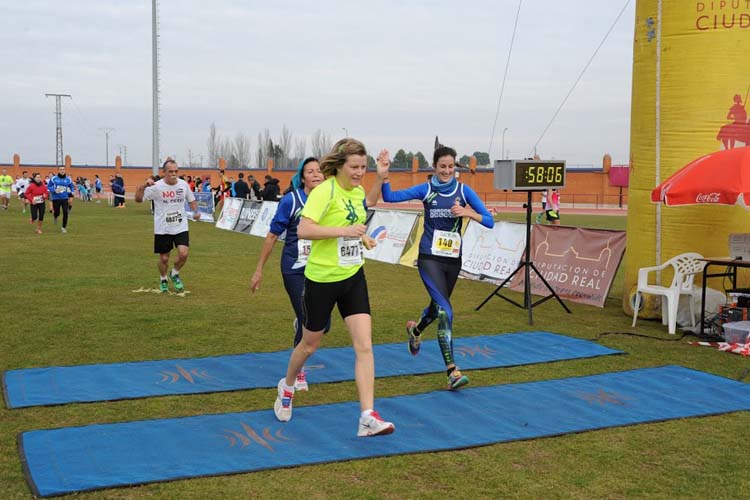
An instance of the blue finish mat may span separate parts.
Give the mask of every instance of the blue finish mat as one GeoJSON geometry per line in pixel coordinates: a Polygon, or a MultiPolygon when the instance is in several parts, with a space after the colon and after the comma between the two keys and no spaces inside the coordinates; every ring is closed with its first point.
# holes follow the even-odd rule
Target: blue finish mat
{"type": "MultiPolygon", "coordinates": [[[[3,392],[7,408],[15,408],[83,402],[106,401],[168,395],[191,394],[275,387],[285,373],[291,350],[200,358],[10,370],[3,374],[3,392]]],[[[592,342],[545,332],[519,333],[459,338],[454,340],[457,365],[465,370],[505,367],[622,353],[592,342]]],[[[414,357],[409,354],[405,343],[374,345],[376,377],[443,372],[444,365],[436,340],[423,341],[420,354],[414,357]]],[[[306,370],[310,384],[353,380],[354,351],[351,347],[319,349],[308,362],[306,370]]]]}
{"type": "Polygon", "coordinates": [[[18,436],[19,449],[27,480],[34,494],[44,496],[193,477],[220,475],[356,459],[461,448],[679,418],[702,416],[750,409],[750,391],[745,384],[676,365],[583,377],[473,388],[460,391],[442,391],[380,399],[375,403],[380,413],[397,427],[392,435],[369,438],[355,438],[359,407],[355,402],[295,408],[292,421],[280,424],[270,410],[122,423],[26,432],[18,436]],[[455,418],[457,410],[470,425],[456,427],[455,418]]]}

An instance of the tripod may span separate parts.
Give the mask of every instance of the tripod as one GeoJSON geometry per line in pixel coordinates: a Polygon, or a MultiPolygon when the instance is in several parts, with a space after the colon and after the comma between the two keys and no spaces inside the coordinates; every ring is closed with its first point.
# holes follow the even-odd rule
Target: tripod
{"type": "Polygon", "coordinates": [[[532,203],[532,191],[528,191],[527,203],[524,205],[526,209],[526,241],[524,255],[518,267],[479,305],[474,309],[477,311],[483,307],[493,296],[497,296],[520,308],[528,310],[529,324],[533,324],[532,308],[537,306],[554,297],[565,310],[568,314],[572,313],[534,265],[530,256],[531,246],[530,241],[531,229],[532,203]],[[513,277],[517,273],[523,269],[524,271],[524,303],[520,304],[512,299],[504,296],[500,292],[502,289],[513,277]],[[531,270],[533,270],[551,294],[544,297],[535,302],[532,302],[530,282],[531,270]]]}

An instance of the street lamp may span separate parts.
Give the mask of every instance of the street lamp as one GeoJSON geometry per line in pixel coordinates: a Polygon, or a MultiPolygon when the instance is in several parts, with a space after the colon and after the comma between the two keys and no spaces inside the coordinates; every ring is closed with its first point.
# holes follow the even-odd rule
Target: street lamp
{"type": "Polygon", "coordinates": [[[507,127],[503,129],[502,136],[502,144],[501,155],[501,159],[505,159],[505,134],[508,129],[507,127]]]}
{"type": "Polygon", "coordinates": [[[349,137],[348,130],[344,127],[342,127],[342,129],[345,133],[345,138],[348,138],[349,137]]]}

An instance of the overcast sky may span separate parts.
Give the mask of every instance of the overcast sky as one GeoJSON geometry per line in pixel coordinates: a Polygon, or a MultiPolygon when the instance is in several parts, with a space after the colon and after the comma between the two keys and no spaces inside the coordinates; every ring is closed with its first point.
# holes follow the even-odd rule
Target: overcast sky
{"type": "MultiPolygon", "coordinates": [[[[274,140],[285,123],[296,138],[309,137],[318,127],[337,139],[348,134],[363,141],[371,153],[382,148],[421,151],[430,158],[435,135],[462,154],[488,150],[517,8],[518,0],[420,1],[297,1],[161,0],[161,156],[172,155],[186,163],[189,151],[205,160],[208,129],[214,121],[221,136],[249,135],[255,150],[258,132],[268,127],[274,140]]],[[[0,114],[0,163],[9,163],[17,152],[24,162],[55,163],[55,102],[44,93],[68,93],[74,98],[62,100],[64,148],[76,164],[105,164],[105,138],[100,128],[113,127],[109,148],[111,158],[126,144],[130,165],[151,165],[151,1],[126,0],[3,0],[3,28],[0,32],[0,114]]],[[[624,5],[626,1],[576,0],[525,0],[522,7],[491,153],[492,159],[500,158],[504,128],[506,156],[526,157],[624,5]]],[[[627,163],[629,154],[632,48],[635,5],[632,1],[537,149],[542,158],[566,159],[571,164],[601,164],[602,155],[610,152],[614,163],[627,163]]]]}

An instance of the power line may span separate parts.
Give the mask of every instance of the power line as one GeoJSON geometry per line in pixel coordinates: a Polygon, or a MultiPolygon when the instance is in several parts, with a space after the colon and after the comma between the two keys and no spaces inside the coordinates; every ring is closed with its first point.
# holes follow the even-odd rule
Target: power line
{"type": "Polygon", "coordinates": [[[491,135],[490,144],[488,150],[488,155],[492,155],[491,150],[494,139],[498,117],[508,70],[515,37],[522,3],[523,0],[519,0],[519,2],[512,36],[505,68],[498,101],[495,118],[491,135]]]}
{"type": "Polygon", "coordinates": [[[64,165],[63,135],[62,134],[62,109],[61,98],[64,97],[72,98],[72,96],[68,94],[62,94],[46,93],[44,97],[55,97],[56,105],[56,166],[64,165]]]}
{"type": "Polygon", "coordinates": [[[586,64],[571,88],[554,114],[547,125],[542,132],[539,138],[531,149],[535,152],[537,147],[560,111],[572,93],[600,49],[603,45],[624,12],[631,0],[627,0],[619,13],[602,40],[586,64]]]}
{"type": "Polygon", "coordinates": [[[88,133],[93,135],[95,133],[94,129],[88,120],[78,106],[76,101],[71,96],[71,102],[73,105],[74,111],[74,115],[81,125],[84,130],[88,133]]]}

